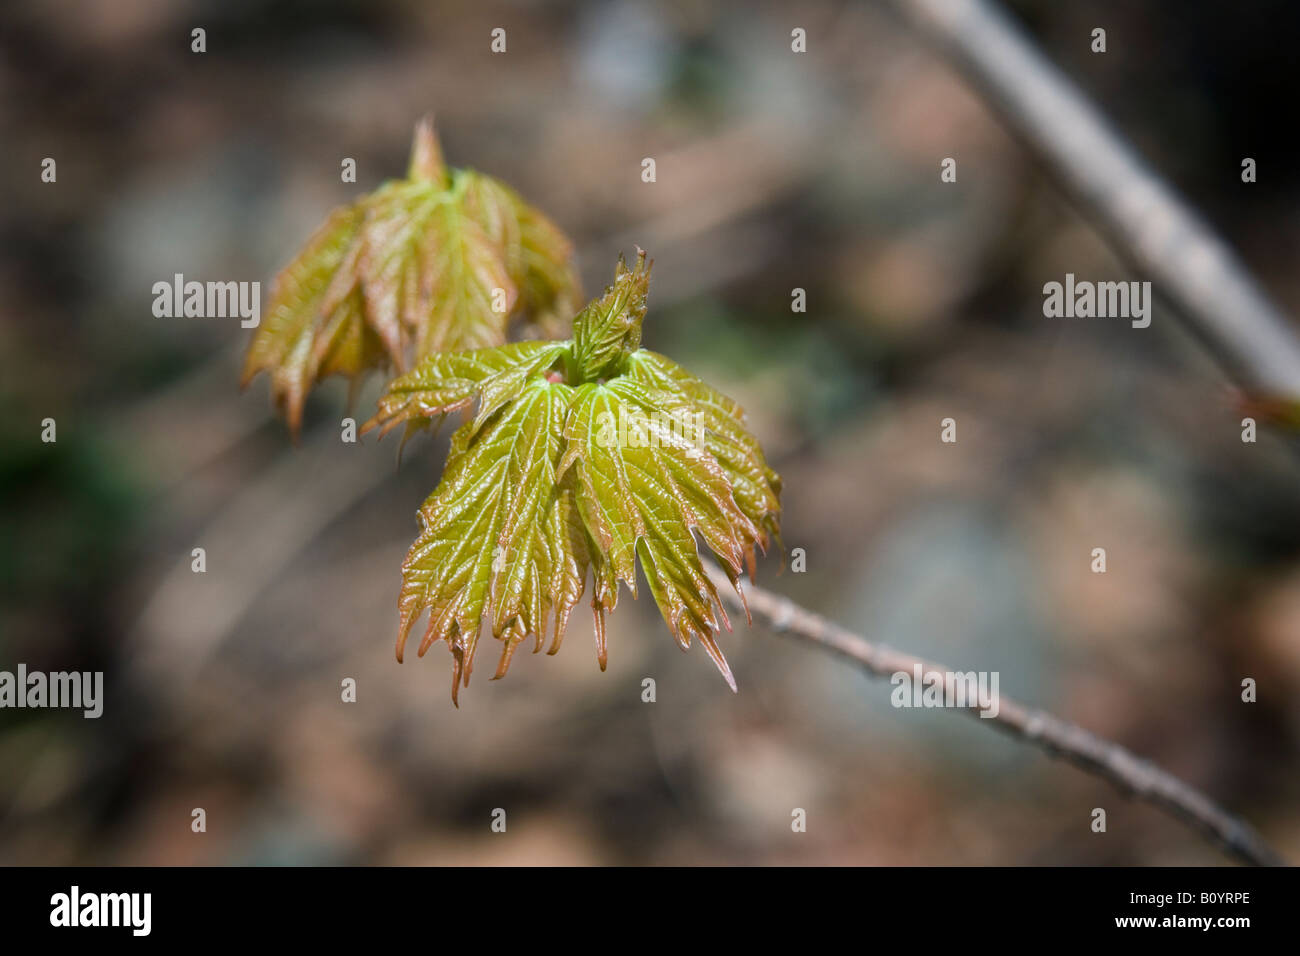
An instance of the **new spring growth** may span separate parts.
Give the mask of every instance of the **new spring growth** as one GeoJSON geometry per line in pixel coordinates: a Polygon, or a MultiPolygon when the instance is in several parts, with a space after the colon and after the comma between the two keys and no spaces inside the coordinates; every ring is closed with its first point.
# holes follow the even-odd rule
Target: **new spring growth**
{"type": "Polygon", "coordinates": [[[716,639],[729,622],[699,556],[701,543],[713,553],[738,591],[740,576],[778,537],[780,479],[767,465],[738,405],[668,358],[640,347],[650,273],[644,252],[631,269],[620,259],[611,285],[573,319],[572,338],[432,355],[391,384],[366,428],[428,425],[457,410],[470,413],[454,435],[441,481],[420,511],[421,532],[407,554],[399,600],[398,658],[415,623],[428,614],[418,653],[443,640],[452,653],[452,700],[469,680],[483,629],[502,644],[495,677],[504,677],[517,646],[532,636],[536,653],[550,636],[549,654],[558,651],[572,610],[590,584],[597,657],[603,671],[607,660],[606,613],[615,609],[621,584],[637,596],[637,563],[670,632],[683,650],[698,639],[733,689],[736,685],[716,639]]]}

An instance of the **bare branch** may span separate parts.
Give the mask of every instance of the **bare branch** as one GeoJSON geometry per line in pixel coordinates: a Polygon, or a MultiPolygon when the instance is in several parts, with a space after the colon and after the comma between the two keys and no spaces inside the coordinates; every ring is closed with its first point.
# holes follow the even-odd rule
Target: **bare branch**
{"type": "MultiPolygon", "coordinates": [[[[1249,825],[1233,816],[1202,793],[1162,769],[1121,746],[1052,715],[999,694],[997,714],[980,720],[1059,757],[1172,814],[1214,841],[1240,860],[1257,865],[1281,865],[1284,861],[1249,825]]],[[[870,675],[887,678],[897,673],[912,674],[918,665],[923,673],[948,672],[950,667],[871,642],[777,594],[749,585],[744,591],[749,611],[766,621],[771,630],[790,635],[853,662],[870,675]]],[[[744,607],[724,572],[709,564],[706,571],[727,601],[737,608],[744,607]]],[[[959,712],[979,718],[981,706],[977,703],[959,712]]]]}
{"type": "Polygon", "coordinates": [[[1116,250],[1152,280],[1156,292],[1168,298],[1232,375],[1248,388],[1270,395],[1300,396],[1300,344],[1287,317],[1218,237],[1133,151],[1074,86],[994,5],[984,0],[892,0],[903,16],[943,50],[1067,189],[1112,242],[1116,250]]]}

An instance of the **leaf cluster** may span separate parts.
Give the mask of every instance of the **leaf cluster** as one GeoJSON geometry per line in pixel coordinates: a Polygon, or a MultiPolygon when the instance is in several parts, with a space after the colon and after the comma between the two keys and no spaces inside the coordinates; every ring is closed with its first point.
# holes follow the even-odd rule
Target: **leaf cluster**
{"type": "Polygon", "coordinates": [[[333,373],[348,376],[355,387],[369,371],[390,368],[402,372],[430,353],[496,346],[505,342],[511,317],[521,314],[541,335],[553,337],[581,299],[570,242],[552,222],[501,181],[472,170],[450,170],[445,164],[430,120],[417,125],[407,179],[391,181],[353,203],[334,210],[294,260],[277,277],[265,315],[247,353],[243,375],[244,385],[262,371],[270,374],[273,400],[297,434],[307,394],[316,383],[333,373]]]}
{"type": "Polygon", "coordinates": [[[683,649],[698,639],[734,690],[736,685],[715,636],[730,623],[700,559],[700,541],[714,553],[737,589],[743,568],[753,575],[755,554],[778,539],[780,478],[767,464],[739,405],[669,359],[639,347],[650,273],[642,252],[633,269],[620,260],[613,283],[574,318],[572,338],[432,354],[391,383],[367,429],[425,425],[459,409],[472,412],[454,434],[442,479],[419,512],[421,529],[402,567],[398,658],[417,619],[429,615],[418,653],[443,640],[453,654],[452,697],[468,682],[482,628],[503,644],[495,677],[504,676],[517,646],[531,635],[536,653],[550,634],[549,654],[557,652],[573,609],[591,581],[598,661],[607,664],[605,614],[616,607],[620,582],[637,596],[637,563],[670,631],[683,649]]]}

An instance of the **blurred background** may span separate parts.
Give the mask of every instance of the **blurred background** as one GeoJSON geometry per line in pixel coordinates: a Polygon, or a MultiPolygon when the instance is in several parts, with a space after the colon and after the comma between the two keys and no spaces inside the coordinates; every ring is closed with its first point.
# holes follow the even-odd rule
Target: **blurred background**
{"type": "MultiPolygon", "coordinates": [[[[269,283],[330,209],[404,173],[414,121],[434,111],[447,159],[509,181],[574,237],[588,295],[608,282],[616,256],[641,244],[656,260],[645,339],[742,402],[785,486],[784,539],[808,554],[805,574],[763,561],[758,581],[874,639],[967,669],[1000,671],[1002,692],[1074,720],[1159,762],[1254,823],[1290,860],[1300,860],[1300,462],[1274,433],[1246,445],[1226,379],[1167,310],[1140,334],[1121,321],[1044,319],[1041,285],[1064,277],[1134,279],[963,82],[880,3],[562,2],[16,0],[0,19],[0,669],[104,670],[104,716],[54,710],[0,710],[0,864],[768,864],[1220,864],[1227,859],[1188,830],[1086,774],[953,713],[890,708],[889,685],[743,621],[721,640],[741,687],[731,695],[701,648],[679,652],[650,601],[624,598],[610,622],[610,670],[600,673],[584,606],[557,657],[519,655],[503,682],[481,671],[452,709],[446,649],[395,663],[398,570],[446,451],[445,439],[345,445],[338,438],[348,390],[338,379],[313,394],[300,448],[271,414],[265,376],[241,394],[236,380],[249,333],[234,319],[154,318],[152,284],[173,277],[269,283]],[[939,443],[943,417],[958,420],[958,444],[939,443]],[[958,183],[939,182],[942,158],[958,159],[958,183]],[[1090,573],[1092,548],[1107,548],[1108,573],[1090,573]],[[1240,702],[1242,678],[1258,680],[1259,703],[1240,702]],[[1108,833],[1090,832],[1092,808],[1108,809],[1108,833]],[[489,52],[492,28],[507,29],[507,53],[489,52]],[[342,158],[357,159],[357,183],[340,183],[342,158]],[[57,184],[39,181],[45,156],[57,158],[57,184]],[[807,54],[790,52],[792,28],[807,30],[807,54]],[[40,442],[43,418],[57,419],[57,444],[40,442]],[[506,835],[489,830],[494,807],[508,811],[506,835]],[[207,30],[207,53],[190,52],[192,28],[207,30]],[[794,807],[807,810],[808,833],[790,831],[794,807]],[[657,183],[640,182],[645,156],[657,159],[657,183]],[[807,313],[790,312],[793,288],[807,290],[807,313]],[[207,551],[207,573],[191,573],[193,547],[207,551]],[[656,679],[657,702],[641,702],[642,678],[656,679]],[[345,677],[357,680],[357,702],[339,699],[345,677]]],[[[1047,52],[1222,233],[1286,308],[1300,315],[1300,175],[1293,110],[1300,6],[1271,3],[1020,0],[1011,9],[1047,52]],[[1259,182],[1240,182],[1241,157],[1258,159],[1259,182]],[[1088,49],[1095,26],[1109,33],[1104,56],[1088,49]]],[[[355,414],[369,416],[380,382],[362,390],[355,414]]]]}

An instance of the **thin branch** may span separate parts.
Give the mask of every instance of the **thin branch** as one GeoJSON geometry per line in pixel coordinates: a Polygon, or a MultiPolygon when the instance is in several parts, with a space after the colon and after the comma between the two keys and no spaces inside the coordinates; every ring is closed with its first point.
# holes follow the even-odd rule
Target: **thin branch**
{"type": "MultiPolygon", "coordinates": [[[[1119,745],[1068,722],[999,694],[997,715],[980,718],[980,703],[958,710],[1067,761],[1168,812],[1216,842],[1240,860],[1257,865],[1281,865],[1283,860],[1248,824],[1234,817],[1204,794],[1164,770],[1119,745]]],[[[872,676],[888,678],[897,673],[912,674],[919,665],[923,674],[951,672],[950,667],[872,642],[776,594],[754,586],[746,586],[744,605],[722,570],[708,564],[707,573],[725,599],[737,609],[747,604],[749,611],[765,621],[774,632],[787,634],[851,661],[872,676]]]]}
{"type": "Polygon", "coordinates": [[[1155,291],[1165,296],[1233,376],[1249,389],[1273,396],[1300,396],[1300,344],[1287,317],[1210,228],[1156,175],[1074,86],[996,6],[984,0],[892,0],[905,19],[936,43],[1035,153],[1109,239],[1116,251],[1152,280],[1155,291]]]}

